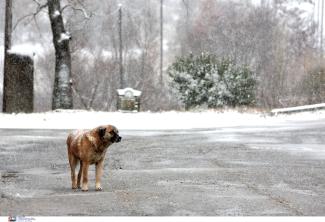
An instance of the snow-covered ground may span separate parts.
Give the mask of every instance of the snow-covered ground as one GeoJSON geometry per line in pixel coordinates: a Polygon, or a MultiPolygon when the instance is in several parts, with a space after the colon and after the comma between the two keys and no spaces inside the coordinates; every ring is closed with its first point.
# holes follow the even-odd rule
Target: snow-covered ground
{"type": "Polygon", "coordinates": [[[285,125],[293,121],[312,121],[316,120],[325,121],[325,110],[284,115],[271,116],[267,114],[258,112],[247,112],[243,113],[233,110],[221,111],[186,112],[178,112],[174,111],[154,113],[150,112],[131,113],[111,112],[103,112],[72,110],[59,110],[54,112],[23,114],[8,114],[0,113],[0,128],[15,128],[38,129],[87,129],[96,127],[105,124],[112,124],[123,130],[160,130],[191,129],[207,129],[223,127],[250,126],[262,126],[264,127],[282,124],[285,125]]]}
{"type": "Polygon", "coordinates": [[[283,113],[302,112],[300,111],[311,111],[321,109],[325,109],[325,103],[321,103],[319,104],[307,105],[294,107],[286,108],[274,109],[270,112],[272,113],[276,115],[276,114],[283,113]]]}

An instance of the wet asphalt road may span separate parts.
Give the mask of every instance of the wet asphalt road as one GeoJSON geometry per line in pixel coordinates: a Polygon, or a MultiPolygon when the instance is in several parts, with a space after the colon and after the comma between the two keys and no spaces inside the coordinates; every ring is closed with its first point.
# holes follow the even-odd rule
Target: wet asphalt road
{"type": "Polygon", "coordinates": [[[66,136],[70,130],[10,130],[0,129],[0,216],[17,215],[65,216],[90,215],[116,216],[121,215],[142,216],[146,215],[167,216],[199,215],[203,216],[252,215],[325,215],[325,120],[315,122],[293,122],[283,125],[260,127],[245,127],[219,128],[208,130],[164,131],[120,131],[123,141],[110,147],[106,160],[104,174],[102,180],[103,192],[96,192],[94,166],[90,168],[89,192],[74,191],[70,189],[70,176],[65,143],[66,136]]]}

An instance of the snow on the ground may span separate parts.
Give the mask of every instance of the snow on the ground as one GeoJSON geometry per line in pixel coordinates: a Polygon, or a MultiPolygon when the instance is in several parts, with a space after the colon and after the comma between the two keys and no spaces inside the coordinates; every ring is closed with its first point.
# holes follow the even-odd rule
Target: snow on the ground
{"type": "Polygon", "coordinates": [[[319,103],[321,104],[317,104],[301,106],[286,108],[274,109],[270,112],[274,114],[282,113],[286,113],[293,112],[302,111],[306,110],[304,111],[310,110],[325,109],[325,103],[319,103]]]}
{"type": "Polygon", "coordinates": [[[178,112],[174,111],[154,113],[150,112],[131,113],[113,112],[103,112],[72,110],[59,110],[50,112],[25,114],[24,113],[14,114],[8,114],[0,113],[0,128],[13,128],[36,129],[88,129],[107,124],[113,124],[121,130],[160,130],[191,129],[210,129],[222,127],[251,126],[264,126],[264,127],[281,124],[286,124],[292,121],[309,121],[316,120],[325,121],[325,111],[320,111],[300,113],[285,115],[271,116],[264,113],[254,112],[242,113],[234,110],[230,110],[222,112],[218,111],[190,112],[178,112]]]}
{"type": "Polygon", "coordinates": [[[60,43],[67,40],[71,39],[71,37],[70,33],[66,32],[65,33],[61,33],[60,38],[58,41],[60,43]]]}

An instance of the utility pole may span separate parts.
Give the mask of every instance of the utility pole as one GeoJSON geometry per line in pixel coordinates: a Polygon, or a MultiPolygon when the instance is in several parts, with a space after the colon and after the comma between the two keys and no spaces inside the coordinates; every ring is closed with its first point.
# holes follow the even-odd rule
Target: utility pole
{"type": "Polygon", "coordinates": [[[5,13],[5,53],[11,48],[12,30],[12,1],[14,0],[6,0],[5,13]]]}
{"type": "Polygon", "coordinates": [[[160,3],[160,83],[162,86],[163,82],[163,53],[164,55],[163,48],[163,36],[164,38],[163,33],[163,0],[161,0],[160,3]]]}
{"type": "Polygon", "coordinates": [[[321,52],[320,53],[321,59],[323,59],[323,37],[324,37],[323,33],[324,27],[323,29],[324,21],[324,0],[322,0],[321,3],[321,29],[320,44],[320,48],[321,52]]]}
{"type": "Polygon", "coordinates": [[[186,55],[188,51],[190,38],[189,23],[190,6],[189,0],[182,0],[184,6],[186,11],[185,29],[185,38],[184,36],[183,41],[184,43],[182,45],[181,54],[182,56],[186,55]]]}
{"type": "Polygon", "coordinates": [[[119,4],[119,16],[118,20],[119,28],[119,64],[120,82],[120,87],[122,90],[125,86],[124,80],[123,67],[123,50],[122,33],[122,4],[119,4]]]}
{"type": "Polygon", "coordinates": [[[8,94],[7,86],[9,77],[8,60],[8,51],[11,47],[12,41],[12,1],[14,0],[6,0],[5,11],[5,22],[4,45],[4,72],[3,77],[4,75],[3,85],[4,83],[3,90],[3,112],[6,112],[7,108],[7,92],[8,94]]]}
{"type": "Polygon", "coordinates": [[[320,29],[319,21],[320,21],[319,17],[320,13],[320,9],[319,4],[320,0],[315,0],[315,6],[317,6],[315,10],[316,12],[316,22],[317,26],[316,28],[317,42],[317,46],[319,43],[319,27],[320,29]]]}

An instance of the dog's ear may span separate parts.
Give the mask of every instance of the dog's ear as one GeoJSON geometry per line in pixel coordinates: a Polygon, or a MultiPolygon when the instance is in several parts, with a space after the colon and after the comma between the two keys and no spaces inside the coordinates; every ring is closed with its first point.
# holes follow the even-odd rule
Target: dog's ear
{"type": "Polygon", "coordinates": [[[106,128],[102,127],[99,127],[98,132],[100,138],[102,138],[105,134],[106,132],[106,128]]]}

